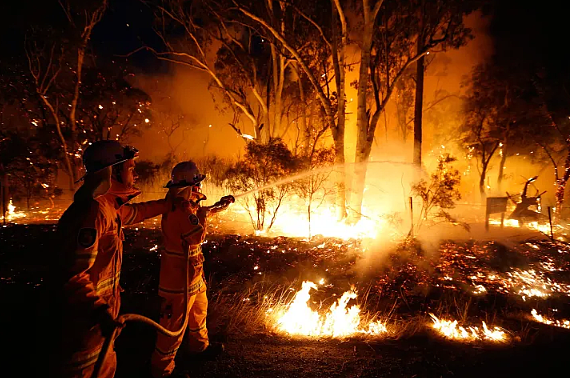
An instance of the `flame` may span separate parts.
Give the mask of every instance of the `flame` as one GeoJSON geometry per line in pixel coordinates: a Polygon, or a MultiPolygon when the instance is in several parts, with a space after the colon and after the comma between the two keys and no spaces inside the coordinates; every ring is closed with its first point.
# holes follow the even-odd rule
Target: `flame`
{"type": "Polygon", "coordinates": [[[326,336],[340,338],[359,334],[372,335],[381,335],[388,332],[386,325],[380,321],[371,322],[364,328],[361,327],[360,309],[358,305],[347,307],[349,300],[357,298],[357,293],[353,288],[349,291],[345,292],[339,300],[331,306],[325,315],[321,315],[317,312],[312,310],[308,305],[311,296],[310,289],[317,290],[317,285],[309,281],[302,282],[302,288],[295,295],[292,301],[286,306],[284,311],[275,310],[275,308],[271,308],[266,312],[272,314],[274,324],[278,331],[291,335],[301,335],[315,337],[326,336]]]}
{"type": "MultiPolygon", "coordinates": [[[[309,222],[306,212],[301,206],[296,206],[293,204],[283,204],[279,211],[275,224],[269,232],[266,230],[254,231],[257,236],[272,234],[293,237],[301,237],[308,238],[315,235],[321,235],[324,237],[332,237],[347,240],[351,239],[376,238],[385,227],[387,222],[382,218],[375,219],[363,217],[354,224],[350,224],[343,220],[338,220],[334,206],[322,206],[316,209],[311,212],[311,221],[309,222]]],[[[366,213],[366,208],[362,211],[366,213]]]]}
{"type": "MultiPolygon", "coordinates": [[[[541,224],[538,222],[534,221],[532,222],[524,223],[528,228],[536,230],[545,234],[550,234],[550,224],[541,224]]],[[[504,219],[504,226],[508,227],[519,228],[521,227],[518,220],[514,219],[504,219]]],[[[493,219],[488,222],[494,225],[500,225],[501,223],[499,220],[493,219]]],[[[554,224],[553,227],[554,229],[554,224]]]]}
{"type": "Polygon", "coordinates": [[[538,322],[545,324],[563,328],[570,329],[570,320],[564,320],[549,319],[537,313],[536,309],[532,309],[531,313],[534,319],[538,322]]]}
{"type": "MultiPolygon", "coordinates": [[[[16,219],[25,218],[26,214],[25,213],[20,211],[16,211],[16,208],[11,198],[7,206],[8,210],[8,211],[6,215],[6,220],[8,221],[12,221],[16,219]]],[[[4,217],[1,218],[4,219],[4,217]]]]}
{"type": "Polygon", "coordinates": [[[432,327],[445,337],[450,339],[469,342],[485,340],[495,342],[508,342],[508,335],[498,327],[494,327],[490,330],[483,320],[481,327],[470,326],[466,328],[458,325],[458,320],[444,320],[437,318],[434,314],[430,313],[433,322],[432,327]]]}

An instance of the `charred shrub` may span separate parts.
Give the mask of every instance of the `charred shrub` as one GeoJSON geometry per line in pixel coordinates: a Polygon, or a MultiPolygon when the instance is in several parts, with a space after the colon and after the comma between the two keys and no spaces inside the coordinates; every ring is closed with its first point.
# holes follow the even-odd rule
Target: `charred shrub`
{"type": "Polygon", "coordinates": [[[273,226],[279,209],[286,195],[290,193],[292,189],[291,183],[281,181],[297,169],[297,161],[282,140],[278,138],[272,138],[266,143],[249,142],[244,156],[228,168],[224,185],[229,190],[236,194],[252,192],[248,195],[243,197],[240,201],[248,213],[253,227],[257,231],[268,230],[273,226]]]}
{"type": "Polygon", "coordinates": [[[460,225],[468,229],[468,225],[459,222],[451,216],[447,210],[455,208],[455,201],[461,199],[461,195],[458,189],[461,180],[461,176],[458,170],[453,168],[452,163],[457,160],[448,154],[440,156],[436,170],[431,174],[429,182],[423,179],[416,184],[412,186],[412,194],[422,199],[422,205],[420,215],[420,219],[417,226],[417,230],[425,223],[431,225],[444,222],[460,225]]]}
{"type": "Polygon", "coordinates": [[[302,156],[298,158],[298,169],[303,172],[307,172],[307,175],[296,180],[293,184],[294,192],[305,202],[306,206],[309,229],[309,236],[311,236],[311,219],[312,211],[320,207],[324,202],[328,196],[334,192],[334,188],[328,187],[327,183],[333,171],[335,153],[333,148],[323,148],[313,150],[310,154],[302,156]]]}

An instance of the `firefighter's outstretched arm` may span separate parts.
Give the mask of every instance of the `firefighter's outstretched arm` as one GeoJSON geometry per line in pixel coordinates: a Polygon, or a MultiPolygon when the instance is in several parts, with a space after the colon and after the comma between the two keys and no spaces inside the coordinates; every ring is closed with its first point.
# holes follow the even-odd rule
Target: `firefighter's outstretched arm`
{"type": "Polygon", "coordinates": [[[172,201],[165,199],[152,201],[131,204],[126,204],[119,208],[118,212],[124,225],[129,225],[138,223],[150,218],[166,213],[172,205],[172,201]]]}

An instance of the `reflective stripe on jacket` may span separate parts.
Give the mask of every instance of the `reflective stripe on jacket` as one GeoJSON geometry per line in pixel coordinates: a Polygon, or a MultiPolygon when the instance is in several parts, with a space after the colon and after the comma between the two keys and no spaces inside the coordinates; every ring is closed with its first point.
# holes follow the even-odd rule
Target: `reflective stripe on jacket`
{"type": "Polygon", "coordinates": [[[195,213],[190,209],[187,202],[177,204],[162,216],[161,222],[164,248],[161,258],[161,265],[159,287],[159,295],[163,296],[184,294],[186,281],[188,285],[188,294],[196,294],[203,286],[203,267],[204,257],[200,246],[206,234],[204,219],[199,220],[195,213]]]}

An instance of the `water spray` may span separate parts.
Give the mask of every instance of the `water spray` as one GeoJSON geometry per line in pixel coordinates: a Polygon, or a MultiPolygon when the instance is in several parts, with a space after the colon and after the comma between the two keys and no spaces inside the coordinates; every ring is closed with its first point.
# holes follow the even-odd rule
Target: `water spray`
{"type": "MultiPolygon", "coordinates": [[[[267,189],[271,188],[291,182],[320,173],[326,172],[331,173],[341,171],[339,170],[344,169],[349,165],[379,164],[387,164],[408,165],[416,168],[416,165],[412,163],[392,161],[387,160],[385,161],[372,161],[356,163],[351,163],[337,164],[332,166],[328,166],[303,172],[274,182],[233,196],[235,199],[239,198],[267,189]]],[[[421,170],[422,174],[425,173],[423,167],[421,170]]]]}

